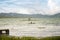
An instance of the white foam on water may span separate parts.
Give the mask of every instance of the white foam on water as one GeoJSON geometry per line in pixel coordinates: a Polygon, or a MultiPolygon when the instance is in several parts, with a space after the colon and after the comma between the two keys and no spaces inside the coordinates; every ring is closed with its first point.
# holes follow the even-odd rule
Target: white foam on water
{"type": "Polygon", "coordinates": [[[25,25],[21,24],[23,25],[14,24],[12,25],[11,23],[10,25],[6,25],[2,27],[0,27],[0,29],[9,29],[10,31],[10,35],[15,36],[34,36],[38,37],[45,36],[51,36],[60,35],[60,31],[58,30],[60,30],[60,26],[47,25],[44,25],[40,24],[42,25],[38,24],[23,24],[25,25]],[[45,27],[46,28],[41,28],[41,27],[45,27]],[[39,29],[39,27],[40,27],[40,28],[39,29]]]}

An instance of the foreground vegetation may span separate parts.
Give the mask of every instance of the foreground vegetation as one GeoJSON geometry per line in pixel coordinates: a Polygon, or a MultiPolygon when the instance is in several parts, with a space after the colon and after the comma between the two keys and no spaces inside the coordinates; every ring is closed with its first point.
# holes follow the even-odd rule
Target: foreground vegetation
{"type": "Polygon", "coordinates": [[[56,36],[50,37],[39,38],[33,37],[19,37],[7,36],[0,36],[0,40],[60,40],[60,36],[56,36]]]}

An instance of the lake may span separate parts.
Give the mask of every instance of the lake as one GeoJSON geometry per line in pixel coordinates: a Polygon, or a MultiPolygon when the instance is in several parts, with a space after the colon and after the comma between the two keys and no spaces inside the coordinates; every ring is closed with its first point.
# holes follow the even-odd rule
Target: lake
{"type": "Polygon", "coordinates": [[[43,37],[43,36],[60,36],[60,21],[59,20],[55,20],[55,19],[54,20],[53,19],[49,19],[47,20],[47,19],[33,18],[30,21],[28,21],[28,18],[0,18],[0,29],[9,29],[10,30],[10,34],[9,35],[11,35],[11,36],[34,36],[34,37],[43,37]],[[55,20],[55,21],[54,20],[55,20]],[[31,22],[32,22],[32,23],[31,22]]]}

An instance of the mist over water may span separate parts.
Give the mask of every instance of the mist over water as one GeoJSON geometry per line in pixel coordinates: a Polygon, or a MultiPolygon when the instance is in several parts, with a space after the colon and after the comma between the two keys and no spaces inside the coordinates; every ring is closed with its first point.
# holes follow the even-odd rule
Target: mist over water
{"type": "Polygon", "coordinates": [[[8,35],[17,36],[32,36],[36,37],[49,36],[60,36],[60,30],[59,32],[60,28],[60,25],[48,24],[44,24],[39,21],[32,21],[33,23],[32,24],[30,23],[31,21],[22,21],[19,19],[11,19],[7,18],[9,19],[0,19],[0,29],[9,29],[10,30],[10,34],[8,35]],[[2,21],[1,22],[1,20],[2,20],[2,21]]]}

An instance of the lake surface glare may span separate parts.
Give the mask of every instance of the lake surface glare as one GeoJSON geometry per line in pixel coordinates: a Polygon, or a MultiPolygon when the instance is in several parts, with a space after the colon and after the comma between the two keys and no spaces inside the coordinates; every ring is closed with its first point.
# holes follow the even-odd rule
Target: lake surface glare
{"type": "Polygon", "coordinates": [[[44,36],[60,36],[60,26],[56,26],[56,25],[50,25],[49,23],[47,26],[46,24],[42,24],[42,23],[40,23],[40,21],[32,21],[33,22],[32,24],[30,24],[31,21],[20,21],[20,20],[13,19],[13,20],[12,19],[0,19],[0,29],[9,29],[10,30],[10,34],[8,34],[13,36],[34,36],[34,37],[44,37],[44,36]],[[34,23],[34,24],[33,24],[34,23]]]}

